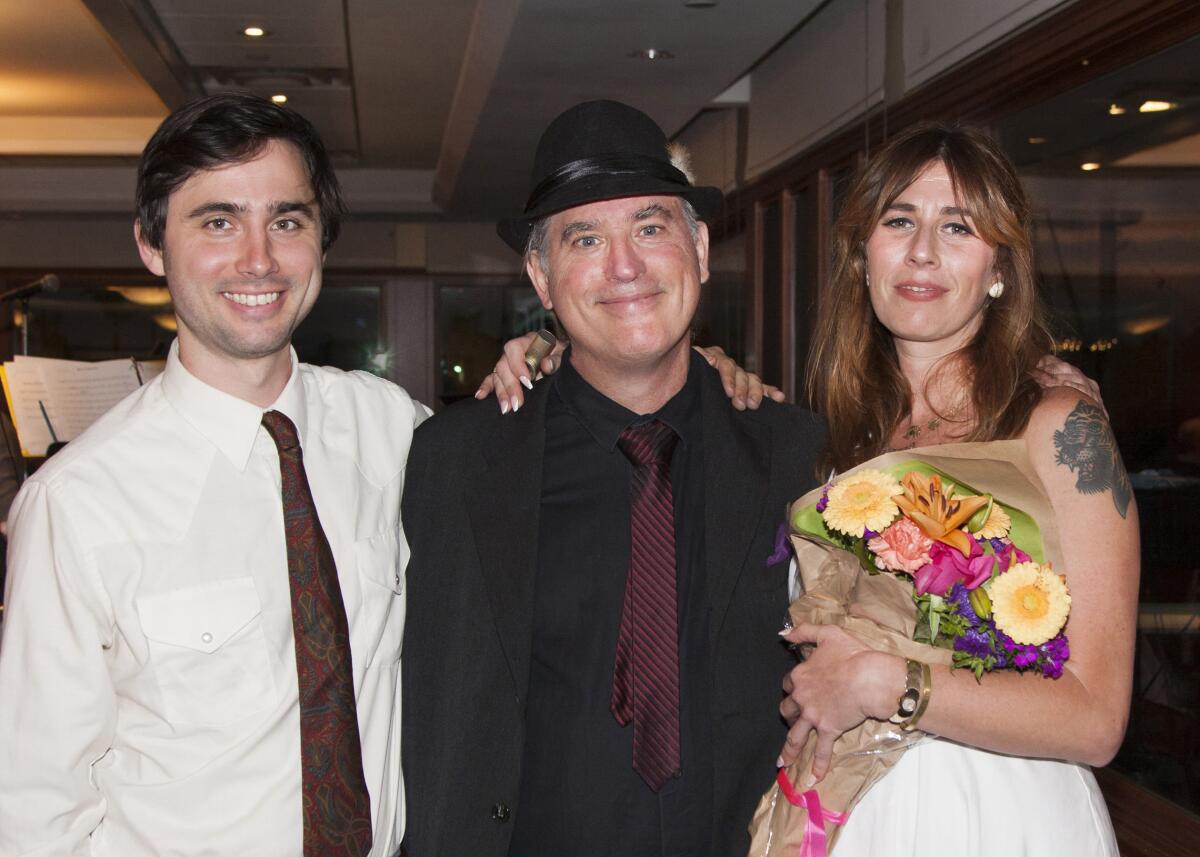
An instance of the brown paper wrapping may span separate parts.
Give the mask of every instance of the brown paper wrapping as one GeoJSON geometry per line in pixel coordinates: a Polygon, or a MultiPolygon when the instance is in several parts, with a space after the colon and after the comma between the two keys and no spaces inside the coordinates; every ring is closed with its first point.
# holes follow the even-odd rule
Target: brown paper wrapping
{"type": "MultiPolygon", "coordinates": [[[[851,553],[823,542],[793,534],[792,541],[805,594],[790,604],[791,621],[839,625],[870,648],[929,663],[933,668],[933,688],[936,693],[938,669],[950,667],[952,651],[912,641],[917,618],[910,579],[887,574],[868,575],[851,553]]],[[[888,453],[856,467],[886,469],[917,458],[953,476],[977,491],[990,493],[1006,504],[1027,512],[1040,526],[1046,559],[1065,572],[1051,506],[1028,460],[1022,440],[935,446],[888,453]]],[[[841,736],[835,743],[829,771],[816,787],[823,809],[835,812],[851,812],[860,799],[922,734],[916,730],[906,733],[891,723],[869,719],[841,736]]],[[[750,825],[751,842],[750,857],[795,857],[807,826],[807,810],[791,804],[775,784],[762,796],[750,825]]],[[[812,733],[798,760],[786,770],[797,792],[804,792],[802,782],[811,770],[817,735],[812,733]]],[[[824,488],[818,488],[796,501],[788,512],[817,503],[824,488]]],[[[840,827],[829,823],[825,826],[830,853],[834,852],[840,827]]]]}

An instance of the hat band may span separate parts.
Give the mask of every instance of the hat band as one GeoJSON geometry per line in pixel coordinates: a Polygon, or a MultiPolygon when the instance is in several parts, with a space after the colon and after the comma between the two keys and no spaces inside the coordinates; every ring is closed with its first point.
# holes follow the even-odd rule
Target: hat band
{"type": "Polygon", "coordinates": [[[685,189],[691,186],[685,175],[667,161],[657,157],[635,154],[625,154],[579,159],[563,165],[540,182],[532,191],[524,209],[526,213],[534,211],[549,197],[563,187],[583,179],[598,175],[612,176],[625,175],[641,175],[680,185],[685,189]]]}

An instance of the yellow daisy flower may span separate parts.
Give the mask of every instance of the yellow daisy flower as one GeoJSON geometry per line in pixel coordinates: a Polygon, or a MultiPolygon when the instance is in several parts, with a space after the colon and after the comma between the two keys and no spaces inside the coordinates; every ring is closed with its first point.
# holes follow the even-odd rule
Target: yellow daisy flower
{"type": "Polygon", "coordinates": [[[1012,522],[1010,517],[998,503],[993,503],[983,527],[975,535],[986,539],[997,538],[1002,538],[1008,535],[1012,522]]]}
{"type": "Polygon", "coordinates": [[[1034,562],[1016,564],[992,581],[989,590],[993,617],[998,628],[1019,644],[1039,645],[1054,637],[1065,625],[1070,608],[1071,599],[1064,579],[1049,568],[1034,562]]]}
{"type": "Polygon", "coordinates": [[[822,517],[828,527],[854,537],[862,537],[866,528],[879,533],[893,522],[899,511],[893,497],[902,493],[901,485],[891,476],[877,469],[865,469],[850,474],[835,483],[828,492],[828,502],[822,517]]]}

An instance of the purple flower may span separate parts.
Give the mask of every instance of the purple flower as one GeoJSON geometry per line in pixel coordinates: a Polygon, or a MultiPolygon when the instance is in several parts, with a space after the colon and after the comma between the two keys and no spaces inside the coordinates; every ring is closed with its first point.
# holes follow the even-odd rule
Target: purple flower
{"type": "Polygon", "coordinates": [[[827,507],[828,501],[828,495],[829,491],[832,486],[832,481],[825,485],[822,494],[815,507],[818,513],[823,513],[827,507]]]}
{"type": "Polygon", "coordinates": [[[956,582],[948,592],[947,599],[954,607],[955,611],[973,626],[979,626],[980,621],[970,603],[970,591],[960,582],[956,582]]]}
{"type": "Polygon", "coordinates": [[[1064,663],[1069,657],[1069,646],[1067,638],[1060,632],[1058,635],[1040,646],[1039,650],[1043,657],[1042,670],[1044,675],[1051,678],[1061,678],[1064,663]]]}
{"type": "Polygon", "coordinates": [[[963,635],[954,640],[954,649],[965,653],[975,658],[984,659],[991,653],[991,643],[987,634],[977,629],[970,629],[963,635]]]}
{"type": "Polygon", "coordinates": [[[787,561],[790,557],[790,553],[789,528],[786,522],[782,522],[777,529],[773,552],[766,562],[767,568],[787,561]]]}
{"type": "Polygon", "coordinates": [[[863,538],[867,540],[873,539],[878,537],[880,533],[873,531],[868,528],[864,527],[864,531],[863,538]]]}
{"type": "Polygon", "coordinates": [[[1038,661],[1038,652],[1036,646],[1022,644],[1017,646],[1017,649],[1013,657],[1013,663],[1016,668],[1023,669],[1033,665],[1038,661]]]}

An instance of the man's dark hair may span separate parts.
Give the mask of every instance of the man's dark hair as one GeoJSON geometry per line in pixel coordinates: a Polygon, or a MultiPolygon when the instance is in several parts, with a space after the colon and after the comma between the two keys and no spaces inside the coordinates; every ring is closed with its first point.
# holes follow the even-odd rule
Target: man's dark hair
{"type": "Polygon", "coordinates": [[[320,214],[323,250],[327,250],[337,238],[345,205],[329,156],[314,126],[294,111],[248,93],[227,93],[200,98],[178,109],[165,119],[146,145],[139,164],[136,197],[138,221],[144,243],[157,250],[162,250],[168,197],[197,172],[246,162],[256,157],[271,140],[283,140],[295,146],[303,160],[320,214]]]}

